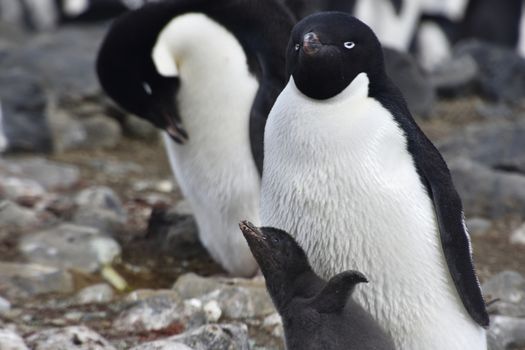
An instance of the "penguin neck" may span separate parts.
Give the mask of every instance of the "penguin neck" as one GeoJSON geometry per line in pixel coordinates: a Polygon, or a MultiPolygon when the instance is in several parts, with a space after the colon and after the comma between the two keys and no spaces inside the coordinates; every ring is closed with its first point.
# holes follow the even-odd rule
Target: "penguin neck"
{"type": "Polygon", "coordinates": [[[325,283],[309,266],[307,269],[299,273],[294,276],[290,276],[284,271],[279,272],[272,274],[271,278],[267,278],[267,287],[277,309],[281,314],[286,313],[287,307],[294,298],[310,298],[317,294],[322,288],[325,283]]]}
{"type": "Polygon", "coordinates": [[[311,98],[303,94],[297,86],[292,75],[290,78],[289,87],[295,91],[295,93],[301,96],[305,99],[314,103],[324,103],[332,105],[337,105],[348,102],[366,98],[369,94],[369,88],[370,82],[369,78],[367,74],[362,72],[357,75],[347,87],[338,94],[334,96],[327,99],[321,100],[311,98]]]}

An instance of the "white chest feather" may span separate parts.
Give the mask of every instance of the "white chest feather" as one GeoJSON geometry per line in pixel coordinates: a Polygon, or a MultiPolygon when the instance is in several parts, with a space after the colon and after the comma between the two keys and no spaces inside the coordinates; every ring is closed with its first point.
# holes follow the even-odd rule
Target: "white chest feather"
{"type": "Polygon", "coordinates": [[[193,209],[199,228],[200,238],[212,255],[217,260],[231,273],[237,275],[250,275],[256,271],[257,266],[238,228],[238,221],[246,219],[258,221],[260,181],[251,152],[249,133],[249,115],[258,86],[256,79],[250,74],[243,49],[233,35],[220,25],[202,14],[189,13],[175,18],[160,35],[153,52],[153,58],[159,73],[168,76],[179,76],[181,83],[176,99],[182,123],[189,135],[189,140],[183,145],[176,145],[166,135],[164,139],[172,167],[183,192],[193,209]]]}
{"type": "Polygon", "coordinates": [[[291,233],[307,252],[314,269],[326,278],[348,269],[355,269],[363,272],[371,280],[369,284],[358,288],[356,298],[392,335],[399,349],[408,350],[467,349],[484,349],[484,332],[472,322],[463,307],[451,280],[442,251],[432,204],[417,174],[413,160],[406,148],[406,137],[389,112],[378,102],[368,97],[368,77],[362,72],[345,91],[328,100],[318,101],[307,98],[298,91],[292,79],[277,100],[270,114],[265,131],[265,155],[261,199],[261,220],[263,225],[281,228],[291,233]],[[445,332],[452,341],[443,340],[445,332]]]}

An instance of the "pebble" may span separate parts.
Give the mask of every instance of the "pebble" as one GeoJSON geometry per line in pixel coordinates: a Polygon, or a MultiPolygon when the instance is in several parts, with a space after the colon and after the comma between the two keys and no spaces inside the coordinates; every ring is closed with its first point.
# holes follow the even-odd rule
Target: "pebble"
{"type": "Polygon", "coordinates": [[[37,157],[32,157],[28,158],[22,158],[15,160],[4,161],[0,159],[0,171],[13,176],[32,180],[42,186],[46,191],[59,190],[66,190],[71,188],[78,183],[80,177],[80,173],[78,168],[72,165],[60,163],[37,157]]]}
{"type": "Polygon", "coordinates": [[[525,318],[521,318],[505,316],[493,316],[491,319],[491,324],[489,332],[494,333],[504,349],[507,349],[510,345],[517,346],[525,346],[525,318]]]}
{"type": "Polygon", "coordinates": [[[11,308],[11,303],[6,299],[0,296],[0,315],[4,314],[10,310],[11,308]]]}
{"type": "Polygon", "coordinates": [[[38,199],[42,198],[46,193],[45,189],[41,185],[35,181],[30,179],[19,178],[10,176],[6,177],[0,177],[0,194],[5,198],[13,201],[17,201],[21,199],[31,198],[38,199]]]}
{"type": "Polygon", "coordinates": [[[127,214],[119,197],[111,188],[104,186],[95,186],[83,190],[76,196],[75,201],[78,207],[74,216],[74,222],[81,225],[98,228],[103,232],[110,234],[121,228],[127,219],[127,214]]]}
{"type": "Polygon", "coordinates": [[[219,304],[216,300],[211,300],[205,304],[203,308],[206,318],[207,322],[212,323],[213,323],[217,322],[220,318],[222,314],[222,311],[219,304]]]}
{"type": "Polygon", "coordinates": [[[132,348],[131,350],[185,350],[188,348],[194,350],[249,350],[250,348],[248,337],[248,330],[246,325],[242,324],[213,324],[211,325],[205,325],[199,328],[186,332],[182,334],[142,344],[132,348]],[[180,343],[186,345],[186,347],[180,347],[180,343]]]}
{"type": "Polygon", "coordinates": [[[102,235],[100,231],[94,228],[69,224],[61,224],[59,226],[34,233],[23,237],[19,244],[19,249],[29,261],[64,268],[71,268],[88,273],[94,272],[100,269],[104,265],[112,262],[121,252],[120,245],[112,238],[102,235]]]}
{"type": "Polygon", "coordinates": [[[120,313],[113,323],[115,329],[128,332],[160,330],[179,323],[184,328],[190,328],[204,324],[205,318],[203,311],[199,308],[190,307],[181,300],[175,292],[170,295],[168,294],[155,295],[146,299],[133,303],[126,309],[120,313]]]}
{"type": "Polygon", "coordinates": [[[488,302],[492,300],[499,299],[489,306],[489,312],[501,315],[517,317],[525,317],[525,279],[520,273],[513,271],[503,271],[493,276],[481,286],[488,302]]]}
{"type": "Polygon", "coordinates": [[[33,350],[116,350],[109,342],[97,333],[85,326],[70,326],[70,327],[47,329],[36,333],[27,338],[27,342],[33,350]]]}
{"type": "Polygon", "coordinates": [[[204,278],[192,273],[188,273],[179,277],[173,287],[184,299],[195,298],[199,299],[205,304],[211,301],[216,301],[225,317],[231,319],[251,318],[256,317],[265,316],[275,311],[273,304],[267,292],[263,281],[259,279],[227,278],[204,278]]]}
{"type": "Polygon", "coordinates": [[[284,336],[284,330],[281,316],[277,313],[274,313],[264,318],[262,326],[265,329],[276,338],[283,338],[284,336]]]}
{"type": "Polygon", "coordinates": [[[0,329],[0,350],[29,350],[24,341],[18,334],[11,330],[7,329],[0,329]]]}
{"type": "Polygon", "coordinates": [[[75,297],[76,301],[81,304],[98,303],[106,303],[112,300],[114,296],[114,291],[108,284],[102,283],[101,284],[97,284],[90,286],[84,288],[77,293],[75,297]]]}
{"type": "Polygon", "coordinates": [[[11,201],[7,200],[0,200],[0,227],[17,228],[29,228],[37,226],[40,221],[37,214],[34,210],[27,208],[21,206],[11,201]]]}
{"type": "Polygon", "coordinates": [[[516,244],[525,245],[525,223],[523,223],[523,224],[513,231],[510,238],[511,243],[516,244]]]}
{"type": "Polygon", "coordinates": [[[492,225],[491,221],[480,217],[473,217],[465,220],[465,223],[468,229],[469,234],[472,236],[482,236],[486,234],[490,229],[492,225]]]}

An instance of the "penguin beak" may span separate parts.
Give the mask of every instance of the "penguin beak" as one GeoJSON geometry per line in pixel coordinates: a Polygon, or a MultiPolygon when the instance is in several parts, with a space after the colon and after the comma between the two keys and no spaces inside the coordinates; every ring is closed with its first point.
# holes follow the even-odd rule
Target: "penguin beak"
{"type": "Polygon", "coordinates": [[[318,36],[317,34],[313,32],[308,32],[310,33],[305,34],[303,38],[303,42],[302,46],[304,53],[310,56],[314,55],[315,54],[320,50],[323,45],[320,41],[318,36]]]}
{"type": "Polygon", "coordinates": [[[248,241],[254,240],[259,241],[264,241],[264,237],[261,231],[254,225],[251,222],[247,221],[242,221],[239,225],[240,228],[243,234],[248,241]]]}
{"type": "Polygon", "coordinates": [[[166,122],[166,131],[175,142],[179,144],[184,144],[189,138],[187,131],[183,128],[182,123],[179,121],[175,120],[167,114],[163,114],[164,118],[166,122]]]}

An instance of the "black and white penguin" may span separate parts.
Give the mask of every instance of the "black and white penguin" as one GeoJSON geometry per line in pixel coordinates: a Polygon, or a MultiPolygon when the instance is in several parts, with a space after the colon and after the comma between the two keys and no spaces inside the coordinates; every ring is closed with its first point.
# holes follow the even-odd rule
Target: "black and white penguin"
{"type": "Polygon", "coordinates": [[[287,70],[290,76],[289,82],[274,104],[266,124],[264,145],[265,157],[261,194],[261,221],[264,226],[278,227],[289,232],[306,251],[314,271],[327,280],[342,270],[357,267],[367,275],[375,277],[367,291],[356,290],[355,299],[392,335],[397,349],[410,350],[433,350],[486,349],[485,327],[489,321],[472,260],[470,242],[464,223],[461,201],[454,187],[446,164],[437,150],[415,123],[402,96],[386,75],[380,43],[370,28],[355,18],[342,13],[330,12],[309,16],[294,26],[287,51],[287,70]]]}
{"type": "Polygon", "coordinates": [[[173,171],[184,195],[193,209],[202,242],[214,259],[233,275],[249,276],[256,272],[257,266],[244,239],[238,235],[238,222],[245,217],[258,223],[264,127],[270,108],[285,84],[285,53],[289,35],[294,23],[291,14],[278,0],[180,0],[150,4],[124,15],[114,22],[103,43],[98,56],[97,71],[101,84],[108,95],[123,108],[149,121],[165,132],[163,137],[173,171]]]}
{"type": "Polygon", "coordinates": [[[326,281],[319,277],[312,269],[304,251],[294,239],[286,232],[278,229],[266,227],[258,228],[248,222],[241,222],[240,227],[264,275],[268,291],[283,321],[287,350],[394,350],[393,342],[367,312],[350,297],[358,284],[369,282],[361,272],[349,270],[338,274],[326,281]]]}

